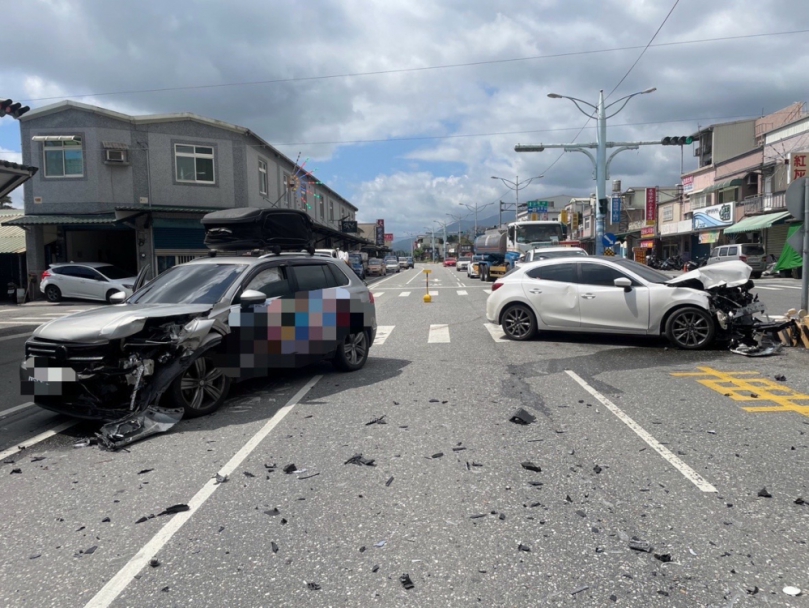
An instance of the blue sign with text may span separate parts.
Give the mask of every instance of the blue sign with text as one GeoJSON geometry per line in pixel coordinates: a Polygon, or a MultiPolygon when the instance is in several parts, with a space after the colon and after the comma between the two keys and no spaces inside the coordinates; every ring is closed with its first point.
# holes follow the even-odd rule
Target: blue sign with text
{"type": "Polygon", "coordinates": [[[612,197],[612,214],[611,212],[612,219],[611,224],[620,224],[621,218],[621,197],[612,197]]]}

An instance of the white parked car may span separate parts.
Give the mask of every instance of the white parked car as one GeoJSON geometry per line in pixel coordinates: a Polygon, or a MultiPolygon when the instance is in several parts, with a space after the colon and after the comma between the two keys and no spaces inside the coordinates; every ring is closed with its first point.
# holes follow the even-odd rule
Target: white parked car
{"type": "Polygon", "coordinates": [[[763,307],[751,293],[750,267],[742,262],[721,263],[689,272],[673,279],[644,265],[626,259],[589,256],[585,259],[558,258],[526,264],[514,269],[494,283],[485,309],[488,322],[501,325],[506,336],[514,340],[528,340],[539,331],[551,330],[573,332],[630,334],[655,336],[664,334],[677,348],[700,349],[709,346],[717,336],[728,337],[756,312],[763,311],[763,307]]]}
{"type": "Polygon", "coordinates": [[[468,256],[457,258],[456,265],[456,271],[460,272],[462,271],[466,271],[472,259],[470,256],[468,256]]]}
{"type": "Polygon", "coordinates": [[[474,259],[467,264],[467,278],[479,278],[479,266],[478,268],[477,263],[474,259]]]}
{"type": "Polygon", "coordinates": [[[387,272],[397,273],[400,272],[400,268],[398,260],[396,257],[387,257],[384,261],[385,266],[387,272]]]}
{"type": "Polygon", "coordinates": [[[546,247],[531,250],[520,256],[520,260],[514,265],[519,266],[531,262],[562,257],[588,256],[587,252],[583,249],[578,247],[546,247]]]}
{"type": "Polygon", "coordinates": [[[137,278],[132,273],[106,263],[69,263],[53,264],[41,275],[40,289],[49,302],[59,302],[63,297],[104,301],[109,303],[111,296],[117,292],[124,292],[128,298],[132,293],[132,288],[137,278]]]}

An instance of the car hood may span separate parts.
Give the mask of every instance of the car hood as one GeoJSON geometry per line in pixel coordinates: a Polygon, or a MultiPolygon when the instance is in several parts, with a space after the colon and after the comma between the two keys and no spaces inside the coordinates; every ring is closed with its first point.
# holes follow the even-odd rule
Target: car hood
{"type": "Polygon", "coordinates": [[[696,280],[702,284],[704,289],[709,289],[722,286],[732,287],[746,284],[749,280],[752,269],[746,263],[739,261],[728,261],[707,266],[693,270],[666,282],[667,285],[676,286],[696,280]]]}
{"type": "Polygon", "coordinates": [[[208,304],[121,304],[84,311],[56,319],[38,327],[33,333],[33,337],[49,340],[87,342],[118,339],[133,335],[142,330],[146,321],[154,318],[204,314],[213,308],[208,304]]]}

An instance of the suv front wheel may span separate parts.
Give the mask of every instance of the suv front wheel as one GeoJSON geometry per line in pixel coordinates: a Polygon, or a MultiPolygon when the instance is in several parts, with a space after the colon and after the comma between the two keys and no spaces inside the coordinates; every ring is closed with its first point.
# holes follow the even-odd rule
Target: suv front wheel
{"type": "Polygon", "coordinates": [[[180,407],[184,409],[184,417],[191,418],[210,414],[219,408],[226,398],[230,387],[230,379],[214,363],[210,356],[204,354],[198,356],[186,371],[171,384],[169,395],[175,407],[180,407]]]}

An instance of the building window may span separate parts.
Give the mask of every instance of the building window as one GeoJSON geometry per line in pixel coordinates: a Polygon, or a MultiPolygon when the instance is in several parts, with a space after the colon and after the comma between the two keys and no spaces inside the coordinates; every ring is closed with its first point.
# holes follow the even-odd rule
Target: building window
{"type": "Polygon", "coordinates": [[[258,159],[259,185],[259,191],[261,195],[267,195],[268,191],[268,179],[267,164],[265,161],[258,159]]]}
{"type": "Polygon", "coordinates": [[[215,183],[214,162],[214,151],[213,147],[176,144],[175,149],[176,178],[177,182],[211,184],[215,183]]]}
{"type": "Polygon", "coordinates": [[[662,212],[662,220],[665,222],[671,222],[673,219],[673,206],[668,206],[663,207],[662,212]]]}
{"type": "Polygon", "coordinates": [[[325,206],[324,199],[321,195],[319,202],[319,218],[321,222],[325,222],[325,206]]]}
{"type": "Polygon", "coordinates": [[[699,193],[701,194],[692,195],[691,200],[691,211],[709,206],[710,202],[710,194],[706,193],[699,193]]]}
{"type": "Polygon", "coordinates": [[[330,200],[329,203],[329,222],[332,223],[334,222],[334,202],[330,200]]]}
{"type": "Polygon", "coordinates": [[[83,177],[83,154],[81,138],[75,137],[73,141],[45,141],[43,147],[44,155],[45,177],[83,177]]]}

